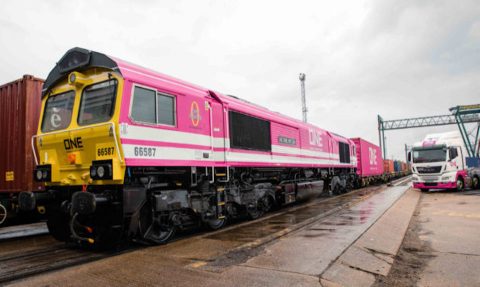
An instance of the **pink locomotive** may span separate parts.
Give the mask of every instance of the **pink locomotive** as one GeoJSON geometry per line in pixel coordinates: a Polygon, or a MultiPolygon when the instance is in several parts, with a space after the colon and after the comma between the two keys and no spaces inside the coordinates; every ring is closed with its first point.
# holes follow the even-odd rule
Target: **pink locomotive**
{"type": "MultiPolygon", "coordinates": [[[[60,240],[94,243],[102,243],[134,238],[151,243],[166,242],[176,231],[203,224],[213,229],[221,228],[229,218],[244,217],[257,218],[272,208],[317,196],[326,189],[339,193],[351,188],[358,182],[357,167],[357,155],[362,150],[356,150],[354,141],[317,127],[285,116],[241,99],[197,86],[100,53],[75,47],[65,54],[50,73],[43,88],[41,123],[33,141],[37,165],[34,175],[38,181],[46,182],[47,192],[43,194],[22,193],[20,197],[21,208],[29,209],[40,203],[47,207],[48,226],[52,235],[60,240]]],[[[377,153],[377,159],[381,163],[381,155],[377,153]]]]}

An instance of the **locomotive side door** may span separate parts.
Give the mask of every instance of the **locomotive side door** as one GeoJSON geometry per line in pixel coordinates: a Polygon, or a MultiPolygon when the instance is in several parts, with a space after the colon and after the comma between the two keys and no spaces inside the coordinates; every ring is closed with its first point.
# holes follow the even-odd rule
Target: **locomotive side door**
{"type": "Polygon", "coordinates": [[[225,116],[223,104],[218,101],[212,98],[208,98],[205,103],[206,108],[208,109],[210,128],[211,145],[212,155],[214,162],[221,165],[225,164],[225,133],[226,135],[225,126],[225,116]]]}

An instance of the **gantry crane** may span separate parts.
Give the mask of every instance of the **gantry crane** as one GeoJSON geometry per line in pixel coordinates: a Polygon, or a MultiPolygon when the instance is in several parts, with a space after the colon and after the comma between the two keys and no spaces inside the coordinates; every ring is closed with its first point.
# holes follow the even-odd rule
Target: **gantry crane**
{"type": "Polygon", "coordinates": [[[390,120],[384,121],[382,117],[378,114],[378,121],[379,143],[383,153],[383,157],[386,158],[385,133],[386,130],[390,130],[414,128],[426,127],[433,126],[452,125],[456,124],[459,129],[468,152],[469,157],[479,157],[479,144],[480,122],[480,104],[476,104],[474,105],[461,105],[450,108],[451,114],[433,116],[410,118],[395,120],[390,120]],[[465,123],[477,123],[476,133],[474,133],[474,139],[472,143],[465,127],[465,123]]]}

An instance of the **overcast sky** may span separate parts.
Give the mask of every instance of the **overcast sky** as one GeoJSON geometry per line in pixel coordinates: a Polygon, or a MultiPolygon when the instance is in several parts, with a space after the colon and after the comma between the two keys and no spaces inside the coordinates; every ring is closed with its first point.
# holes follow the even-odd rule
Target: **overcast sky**
{"type": "MultiPolygon", "coordinates": [[[[298,78],[300,72],[306,73],[306,89],[309,121],[321,127],[349,137],[361,137],[378,144],[377,113],[387,120],[416,116],[447,114],[451,106],[480,103],[480,4],[478,0],[443,0],[313,1],[93,1],[12,1],[2,1],[0,12],[0,83],[10,81],[29,73],[44,79],[52,67],[68,49],[77,46],[99,51],[217,91],[238,96],[301,120],[300,84],[298,78]]],[[[426,133],[457,129],[454,125],[441,128],[431,128],[387,132],[387,156],[404,159],[404,145],[420,140],[426,133]]]]}

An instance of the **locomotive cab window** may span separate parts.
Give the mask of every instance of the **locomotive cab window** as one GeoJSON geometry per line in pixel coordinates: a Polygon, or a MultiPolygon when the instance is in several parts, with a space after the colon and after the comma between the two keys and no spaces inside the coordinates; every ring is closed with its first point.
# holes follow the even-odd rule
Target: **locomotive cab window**
{"type": "Polygon", "coordinates": [[[173,97],[161,94],[157,94],[157,123],[160,124],[175,126],[175,102],[173,97]]]}
{"type": "Polygon", "coordinates": [[[271,145],[270,122],[236,112],[230,110],[229,118],[230,146],[233,148],[262,151],[271,151],[271,145]]]}
{"type": "Polygon", "coordinates": [[[175,110],[175,97],[159,93],[153,90],[135,86],[134,91],[131,112],[131,118],[135,121],[143,123],[158,124],[174,126],[176,125],[175,118],[176,111],[175,110]]]}
{"type": "Polygon", "coordinates": [[[339,151],[340,163],[350,163],[350,148],[349,144],[341,142],[339,142],[339,151]]]}
{"type": "Polygon", "coordinates": [[[108,121],[112,116],[114,111],[117,80],[111,80],[99,83],[86,87],[83,91],[78,118],[78,125],[86,125],[108,121]]]}
{"type": "Polygon", "coordinates": [[[72,112],[75,96],[74,91],[68,91],[68,92],[56,95],[50,96],[47,100],[45,106],[41,129],[43,132],[47,132],[65,129],[68,127],[71,121],[72,112]]]}

